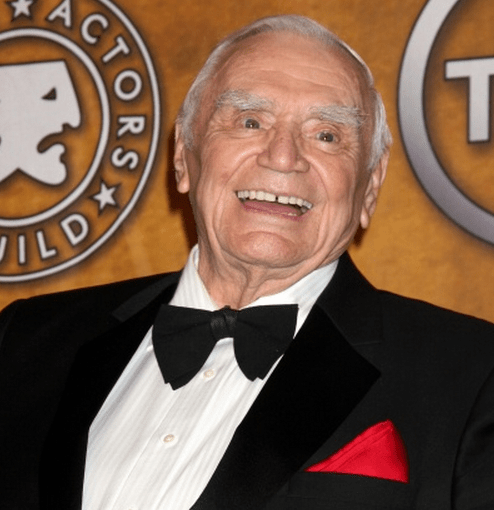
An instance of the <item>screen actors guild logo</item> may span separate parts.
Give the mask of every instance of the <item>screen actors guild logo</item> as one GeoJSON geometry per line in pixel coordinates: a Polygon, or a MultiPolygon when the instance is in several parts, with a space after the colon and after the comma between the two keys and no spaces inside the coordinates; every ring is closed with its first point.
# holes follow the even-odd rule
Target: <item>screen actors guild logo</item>
{"type": "Polygon", "coordinates": [[[481,10],[491,7],[489,13],[493,15],[491,2],[475,3],[475,12],[471,12],[472,3],[459,0],[429,0],[415,23],[404,54],[399,82],[398,101],[399,118],[402,137],[411,164],[418,179],[435,204],[452,220],[471,234],[494,245],[494,219],[492,175],[492,147],[490,143],[490,77],[494,75],[494,59],[481,54],[493,51],[489,46],[491,29],[489,19],[481,10]],[[469,34],[461,34],[462,20],[469,18],[469,34]]]}
{"type": "Polygon", "coordinates": [[[43,277],[76,265],[98,249],[112,236],[134,207],[151,172],[157,148],[160,117],[157,79],[149,55],[139,34],[125,15],[109,0],[13,0],[0,4],[0,282],[17,282],[43,277]]]}

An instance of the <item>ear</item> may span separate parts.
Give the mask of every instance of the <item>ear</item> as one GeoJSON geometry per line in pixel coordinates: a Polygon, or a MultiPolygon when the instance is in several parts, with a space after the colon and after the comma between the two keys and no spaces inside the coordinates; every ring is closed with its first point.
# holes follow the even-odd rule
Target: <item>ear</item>
{"type": "Polygon", "coordinates": [[[381,158],[377,165],[371,171],[371,173],[364,196],[360,218],[360,224],[363,229],[365,229],[369,226],[371,217],[374,213],[377,203],[378,194],[386,176],[387,168],[389,157],[389,152],[387,151],[381,158]]]}
{"type": "Polygon", "coordinates": [[[190,188],[190,180],[186,157],[186,147],[181,124],[176,124],[175,131],[175,142],[174,163],[175,175],[177,186],[177,190],[181,193],[187,193],[190,188]]]}

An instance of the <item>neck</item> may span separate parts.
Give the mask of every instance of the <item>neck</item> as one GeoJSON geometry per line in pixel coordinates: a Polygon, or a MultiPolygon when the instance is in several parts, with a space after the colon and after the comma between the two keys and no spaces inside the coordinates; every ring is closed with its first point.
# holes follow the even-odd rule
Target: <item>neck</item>
{"type": "Polygon", "coordinates": [[[198,272],[210,296],[219,308],[226,306],[237,309],[247,306],[261,297],[278,293],[289,287],[320,266],[315,264],[311,265],[304,264],[296,267],[272,267],[255,264],[247,264],[242,262],[232,263],[218,263],[218,259],[212,259],[206,256],[201,251],[199,261],[198,272]]]}

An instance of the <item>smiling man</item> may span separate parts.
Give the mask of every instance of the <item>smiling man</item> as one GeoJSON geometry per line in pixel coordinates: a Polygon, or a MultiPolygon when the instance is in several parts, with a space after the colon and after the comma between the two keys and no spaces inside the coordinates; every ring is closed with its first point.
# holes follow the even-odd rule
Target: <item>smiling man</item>
{"type": "Polygon", "coordinates": [[[200,253],[199,272],[211,296],[220,305],[245,306],[259,297],[283,290],[316,269],[336,260],[347,248],[360,222],[365,228],[373,211],[378,191],[384,178],[387,160],[387,151],[369,169],[370,145],[374,107],[369,80],[364,68],[346,49],[332,42],[332,52],[320,41],[290,32],[265,33],[245,39],[226,52],[213,80],[205,86],[202,101],[194,119],[189,133],[184,133],[182,123],[178,123],[175,165],[179,192],[189,192],[197,223],[200,253]]]}
{"type": "Polygon", "coordinates": [[[343,41],[313,21],[296,15],[262,19],[229,36],[214,50],[189,91],[177,120],[175,166],[178,191],[189,194],[199,237],[183,271],[14,303],[0,315],[2,454],[2,502],[10,509],[282,510],[363,509],[373,508],[474,509],[494,508],[494,327],[487,323],[374,289],[357,270],[345,252],[359,226],[368,227],[386,171],[390,139],[383,106],[366,65],[343,41]]]}

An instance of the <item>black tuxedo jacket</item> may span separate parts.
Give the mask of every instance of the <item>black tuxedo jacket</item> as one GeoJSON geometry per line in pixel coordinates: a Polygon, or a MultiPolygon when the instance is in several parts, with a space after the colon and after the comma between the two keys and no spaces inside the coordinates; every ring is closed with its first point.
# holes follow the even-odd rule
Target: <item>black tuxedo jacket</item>
{"type": "MultiPolygon", "coordinates": [[[[487,323],[372,288],[344,254],[333,279],[318,300],[305,323],[236,432],[229,447],[208,486],[192,509],[196,510],[413,509],[494,509],[494,375],[494,327],[487,323]],[[409,484],[348,474],[306,472],[305,468],[328,457],[369,427],[384,420],[391,420],[399,431],[407,452],[410,470],[409,484]]],[[[0,507],[11,510],[74,510],[80,507],[88,427],[151,324],[159,305],[172,297],[179,274],[169,274],[24,300],[12,304],[0,315],[0,466],[0,507]]]]}

